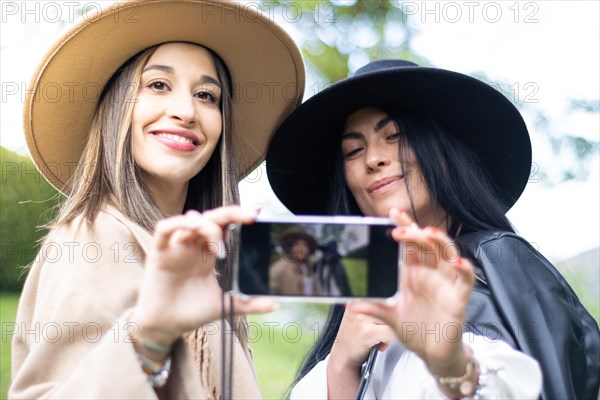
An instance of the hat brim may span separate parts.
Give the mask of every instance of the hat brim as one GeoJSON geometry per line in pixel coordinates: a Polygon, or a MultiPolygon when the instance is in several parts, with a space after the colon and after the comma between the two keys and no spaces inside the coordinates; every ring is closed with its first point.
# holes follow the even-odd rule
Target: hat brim
{"type": "Polygon", "coordinates": [[[103,10],[93,17],[88,17],[72,28],[56,43],[39,65],[30,84],[24,110],[24,125],[27,144],[34,163],[50,183],[61,191],[72,174],[85,145],[101,91],[115,71],[132,56],[151,46],[168,42],[187,42],[199,44],[212,50],[220,56],[228,67],[233,83],[233,133],[237,162],[244,176],[263,161],[271,135],[284,118],[299,102],[304,90],[304,69],[302,57],[296,45],[285,31],[253,8],[232,1],[198,0],[162,0],[146,1],[137,0],[118,4],[103,10]]]}
{"type": "Polygon", "coordinates": [[[331,179],[327,166],[335,155],[346,117],[354,111],[369,106],[392,107],[429,116],[477,153],[490,174],[507,210],[514,204],[526,186],[531,166],[531,144],[526,126],[519,112],[509,100],[490,86],[469,76],[442,69],[414,66],[360,74],[343,80],[318,93],[296,109],[283,123],[274,136],[267,153],[267,175],[274,192],[284,205],[295,214],[326,214],[325,193],[329,193],[331,179]]]}
{"type": "Polygon", "coordinates": [[[310,252],[313,253],[316,251],[318,244],[315,238],[309,234],[303,231],[292,230],[287,232],[282,233],[279,240],[280,240],[281,245],[285,248],[292,246],[296,241],[300,240],[304,240],[310,248],[310,252]]]}

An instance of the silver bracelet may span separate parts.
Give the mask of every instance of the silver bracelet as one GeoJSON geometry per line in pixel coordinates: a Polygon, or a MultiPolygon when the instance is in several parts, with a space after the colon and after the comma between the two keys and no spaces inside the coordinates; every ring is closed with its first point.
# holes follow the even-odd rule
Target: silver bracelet
{"type": "Polygon", "coordinates": [[[163,387],[166,383],[170,375],[171,359],[170,355],[161,363],[151,360],[143,356],[138,353],[137,355],[138,361],[142,370],[146,376],[148,383],[154,388],[158,388],[163,387]]]}

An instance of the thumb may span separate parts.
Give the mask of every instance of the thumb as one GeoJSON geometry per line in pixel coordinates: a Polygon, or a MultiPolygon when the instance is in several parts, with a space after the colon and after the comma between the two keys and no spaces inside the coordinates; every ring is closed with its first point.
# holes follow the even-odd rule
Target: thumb
{"type": "Polygon", "coordinates": [[[391,326],[393,325],[394,311],[394,305],[383,302],[367,301],[361,301],[357,302],[352,302],[347,305],[348,309],[354,312],[376,318],[380,320],[386,324],[391,326]]]}
{"type": "MultiPolygon", "coordinates": [[[[267,297],[253,297],[249,298],[233,295],[233,304],[234,314],[239,315],[253,314],[266,313],[274,311],[278,308],[278,304],[272,299],[267,297]]],[[[226,312],[229,312],[229,300],[226,303],[226,312]]]]}

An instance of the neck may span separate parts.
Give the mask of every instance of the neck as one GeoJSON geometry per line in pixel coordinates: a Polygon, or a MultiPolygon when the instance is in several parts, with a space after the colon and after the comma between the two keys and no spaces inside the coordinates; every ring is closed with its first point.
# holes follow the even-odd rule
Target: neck
{"type": "Polygon", "coordinates": [[[160,180],[153,179],[150,177],[146,176],[144,182],[148,188],[153,198],[160,209],[166,216],[180,215],[183,211],[188,190],[189,182],[179,183],[181,182],[167,182],[160,180]]]}
{"type": "Polygon", "coordinates": [[[418,221],[418,225],[422,228],[429,226],[434,227],[448,234],[448,230],[450,227],[448,219],[448,214],[444,210],[439,207],[435,207],[431,212],[424,215],[419,216],[418,221]]]}

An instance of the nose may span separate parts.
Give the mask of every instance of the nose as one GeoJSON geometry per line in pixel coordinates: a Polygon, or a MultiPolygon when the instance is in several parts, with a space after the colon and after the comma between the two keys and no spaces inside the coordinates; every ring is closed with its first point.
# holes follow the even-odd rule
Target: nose
{"type": "Polygon", "coordinates": [[[382,168],[391,164],[391,158],[386,152],[381,149],[377,147],[372,147],[367,150],[366,163],[367,168],[369,172],[379,171],[382,168]]]}
{"type": "Polygon", "coordinates": [[[180,121],[186,125],[192,124],[196,119],[196,110],[193,96],[187,93],[177,93],[173,92],[167,101],[169,101],[167,111],[169,117],[180,121]]]}

